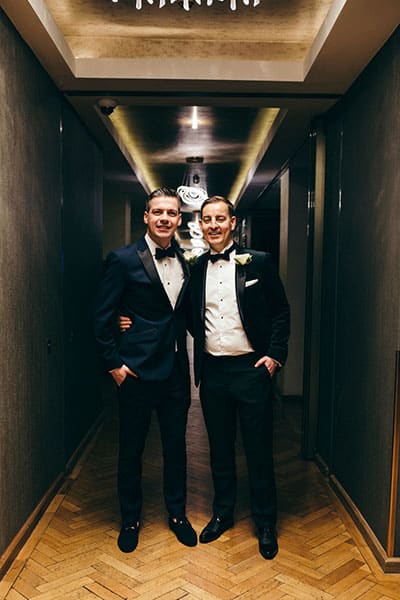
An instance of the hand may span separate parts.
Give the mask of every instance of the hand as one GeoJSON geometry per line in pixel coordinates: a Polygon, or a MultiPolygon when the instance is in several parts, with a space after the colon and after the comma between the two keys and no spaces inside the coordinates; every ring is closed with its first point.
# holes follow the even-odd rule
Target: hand
{"type": "Polygon", "coordinates": [[[125,365],[123,365],[119,368],[114,369],[110,371],[109,371],[114,380],[118,387],[124,382],[128,374],[136,378],[139,376],[135,373],[125,365]]]}
{"type": "Polygon", "coordinates": [[[128,317],[120,315],[118,318],[118,323],[121,333],[122,333],[127,330],[132,326],[132,320],[128,317]]]}
{"type": "Polygon", "coordinates": [[[263,356],[254,364],[255,368],[259,368],[262,364],[269,372],[271,377],[273,376],[278,366],[278,363],[272,358],[268,356],[263,356]]]}

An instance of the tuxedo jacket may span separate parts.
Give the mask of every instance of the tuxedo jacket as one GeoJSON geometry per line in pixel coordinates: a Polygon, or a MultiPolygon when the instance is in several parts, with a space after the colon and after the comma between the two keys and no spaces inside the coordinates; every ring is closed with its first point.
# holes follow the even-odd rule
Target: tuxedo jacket
{"type": "Polygon", "coordinates": [[[184,299],[189,277],[188,267],[182,256],[182,252],[174,239],[172,244],[183,267],[184,281],[174,309],[173,308],[159,276],[150,251],[143,237],[137,242],[110,253],[106,260],[104,273],[95,302],[94,321],[96,339],[105,368],[109,371],[125,364],[143,380],[158,381],[167,379],[172,371],[176,349],[181,359],[187,363],[186,340],[186,311],[184,299]],[[122,334],[118,332],[117,321],[118,315],[128,316],[132,321],[132,326],[122,334]]]}
{"type": "MultiPolygon", "coordinates": [[[[284,365],[287,355],[287,349],[290,330],[290,310],[284,289],[270,254],[245,248],[236,247],[236,255],[247,254],[251,255],[251,261],[245,265],[236,264],[236,296],[239,312],[243,327],[254,350],[259,357],[267,355],[284,365]]],[[[194,339],[194,368],[196,385],[200,382],[203,355],[205,346],[205,305],[206,277],[209,251],[200,257],[192,267],[190,287],[190,296],[192,315],[191,327],[194,339]]]]}

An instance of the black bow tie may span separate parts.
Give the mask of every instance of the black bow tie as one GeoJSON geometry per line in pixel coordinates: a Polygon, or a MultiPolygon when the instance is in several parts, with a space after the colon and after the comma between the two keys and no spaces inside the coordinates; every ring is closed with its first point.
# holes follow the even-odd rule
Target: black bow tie
{"type": "Polygon", "coordinates": [[[234,250],[234,245],[231,246],[231,247],[226,250],[222,253],[212,254],[209,255],[209,260],[213,263],[217,262],[219,260],[224,260],[229,261],[230,257],[230,253],[234,250]]]}
{"type": "Polygon", "coordinates": [[[156,260],[160,260],[167,257],[174,257],[175,255],[175,251],[173,247],[169,245],[169,247],[165,249],[157,247],[155,252],[155,256],[156,260]]]}

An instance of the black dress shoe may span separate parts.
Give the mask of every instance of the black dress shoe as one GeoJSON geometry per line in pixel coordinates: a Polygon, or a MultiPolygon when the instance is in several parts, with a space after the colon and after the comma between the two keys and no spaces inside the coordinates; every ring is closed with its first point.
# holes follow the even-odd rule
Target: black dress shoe
{"type": "Polygon", "coordinates": [[[223,517],[214,516],[206,526],[201,533],[199,538],[201,543],[208,543],[214,541],[220,537],[225,531],[233,526],[233,519],[231,518],[224,519],[223,517]]]}
{"type": "Polygon", "coordinates": [[[119,535],[117,543],[119,548],[122,552],[128,553],[133,551],[137,546],[138,542],[139,530],[139,522],[131,526],[122,527],[119,535]]]}
{"type": "Polygon", "coordinates": [[[175,534],[178,540],[183,544],[191,547],[197,545],[197,535],[195,531],[190,523],[186,517],[169,517],[169,527],[175,534]]]}
{"type": "Polygon", "coordinates": [[[270,560],[274,558],[278,552],[278,545],[276,531],[274,526],[268,525],[259,528],[258,534],[259,544],[259,549],[260,553],[265,559],[270,560]]]}

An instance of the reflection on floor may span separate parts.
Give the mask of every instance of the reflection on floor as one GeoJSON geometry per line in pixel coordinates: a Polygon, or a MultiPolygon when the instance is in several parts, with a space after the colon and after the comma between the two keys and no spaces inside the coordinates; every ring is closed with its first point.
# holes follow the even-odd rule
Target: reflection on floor
{"type": "MultiPolygon", "coordinates": [[[[8,600],[143,599],[184,600],[241,599],[323,600],[340,599],[387,600],[400,598],[400,575],[384,575],[314,464],[300,459],[299,450],[301,413],[297,405],[280,401],[275,406],[276,466],[280,509],[279,530],[280,553],[273,561],[265,561],[260,557],[249,514],[246,469],[241,447],[238,442],[238,497],[235,526],[214,543],[188,548],[180,545],[167,527],[161,489],[162,471],[161,453],[157,425],[153,423],[146,448],[143,473],[145,506],[139,544],[135,552],[126,556],[118,551],[116,544],[119,527],[118,507],[115,495],[116,421],[113,410],[88,453],[74,471],[71,480],[53,502],[0,586],[0,597],[8,600]]],[[[209,519],[212,490],[208,462],[208,447],[198,399],[195,391],[188,429],[189,477],[188,515],[198,533],[209,519]]]]}

